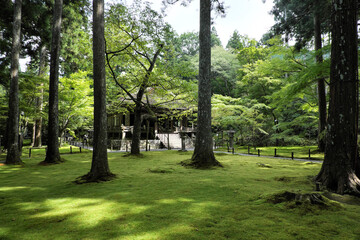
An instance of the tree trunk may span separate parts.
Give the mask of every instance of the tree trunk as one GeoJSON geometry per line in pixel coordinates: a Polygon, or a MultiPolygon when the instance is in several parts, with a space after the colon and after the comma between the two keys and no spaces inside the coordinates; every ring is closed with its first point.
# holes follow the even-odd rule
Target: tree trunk
{"type": "Polygon", "coordinates": [[[149,130],[150,125],[150,121],[148,120],[146,120],[146,150],[147,152],[149,148],[150,150],[149,143],[149,134],[150,128],[149,130]]]}
{"type": "Polygon", "coordinates": [[[355,173],[355,169],[358,159],[357,134],[358,132],[358,49],[357,40],[357,0],[333,0],[332,5],[332,31],[330,89],[329,113],[327,127],[325,154],[324,162],[316,180],[329,190],[341,194],[349,193],[354,194],[360,194],[360,181],[355,173]]]}
{"type": "Polygon", "coordinates": [[[191,160],[190,165],[196,168],[209,168],[213,166],[222,166],[215,158],[213,151],[213,141],[211,129],[211,86],[210,82],[211,60],[211,0],[200,0],[200,32],[199,36],[200,50],[199,62],[198,103],[198,111],[197,130],[195,144],[195,149],[191,160]]]}
{"type": "Polygon", "coordinates": [[[134,111],[134,120],[133,133],[131,145],[131,155],[139,155],[140,153],[140,149],[141,131],[141,109],[142,111],[141,105],[141,101],[140,103],[136,103],[136,105],[134,111]]]}
{"type": "MultiPolygon", "coordinates": [[[[38,115],[35,120],[34,127],[35,128],[33,140],[33,146],[36,147],[41,147],[42,143],[41,136],[42,138],[42,119],[41,114],[43,110],[43,83],[41,83],[40,86],[40,95],[36,100],[37,113],[38,115]]],[[[45,71],[46,55],[46,46],[42,45],[40,49],[40,54],[39,71],[38,75],[41,77],[43,76],[45,71]]]]}
{"type": "Polygon", "coordinates": [[[92,163],[90,172],[81,178],[87,182],[107,181],[113,178],[115,175],[110,172],[107,153],[107,124],[106,101],[105,55],[104,28],[104,0],[93,0],[93,64],[94,86],[94,130],[92,163]]]}
{"type": "MultiPolygon", "coordinates": [[[[325,78],[319,78],[318,81],[318,95],[319,115],[318,138],[318,147],[319,151],[324,152],[325,148],[325,144],[324,131],[326,127],[326,116],[327,112],[326,105],[325,78]]],[[[321,30],[321,23],[319,18],[319,14],[317,9],[315,9],[314,14],[314,26],[315,32],[314,34],[315,40],[316,62],[320,65],[323,61],[323,56],[321,51],[322,47],[321,30]]],[[[317,8],[318,6],[314,7],[317,8]]]]}
{"type": "Polygon", "coordinates": [[[62,161],[60,157],[59,150],[59,142],[58,138],[59,134],[58,106],[58,94],[59,72],[59,65],[60,57],[59,59],[60,49],[61,28],[62,16],[63,0],[55,0],[54,7],[53,17],[51,50],[50,71],[49,96],[49,106],[48,129],[48,133],[47,148],[46,157],[43,163],[50,164],[58,163],[62,161]]]}
{"type": "Polygon", "coordinates": [[[22,164],[20,157],[19,144],[18,146],[19,136],[19,86],[18,82],[19,60],[21,44],[20,40],[21,36],[21,14],[22,0],[15,0],[14,7],[13,35],[12,44],[11,72],[11,78],[9,96],[9,106],[7,136],[7,151],[6,164],[22,164]]]}

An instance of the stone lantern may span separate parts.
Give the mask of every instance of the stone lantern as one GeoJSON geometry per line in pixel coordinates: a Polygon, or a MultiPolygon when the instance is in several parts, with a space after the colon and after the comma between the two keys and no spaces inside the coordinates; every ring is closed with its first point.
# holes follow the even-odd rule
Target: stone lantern
{"type": "Polygon", "coordinates": [[[181,130],[180,132],[179,130],[179,134],[181,139],[181,149],[180,151],[184,152],[188,151],[184,148],[186,148],[185,145],[185,140],[187,133],[186,131],[181,130]]]}

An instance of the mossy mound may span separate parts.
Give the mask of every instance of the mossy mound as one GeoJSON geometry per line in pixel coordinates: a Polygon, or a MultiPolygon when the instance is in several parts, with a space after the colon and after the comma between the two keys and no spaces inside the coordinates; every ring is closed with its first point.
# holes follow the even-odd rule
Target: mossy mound
{"type": "Polygon", "coordinates": [[[272,166],[267,164],[261,163],[257,163],[258,167],[265,168],[272,168],[272,166]]]}
{"type": "Polygon", "coordinates": [[[173,173],[175,170],[171,168],[150,168],[149,167],[148,172],[155,173],[173,173]]]}
{"type": "Polygon", "coordinates": [[[295,180],[295,177],[281,176],[283,177],[275,177],[274,179],[277,181],[281,182],[285,182],[287,183],[295,180]]]}
{"type": "Polygon", "coordinates": [[[123,157],[129,157],[140,158],[144,158],[144,155],[140,153],[139,154],[125,153],[125,154],[121,156],[123,157]]]}

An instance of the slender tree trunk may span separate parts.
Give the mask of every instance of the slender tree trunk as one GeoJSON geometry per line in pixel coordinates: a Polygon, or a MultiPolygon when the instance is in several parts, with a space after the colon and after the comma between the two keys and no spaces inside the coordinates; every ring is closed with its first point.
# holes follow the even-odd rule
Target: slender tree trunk
{"type": "Polygon", "coordinates": [[[131,154],[134,155],[139,155],[140,153],[140,149],[141,131],[141,112],[142,108],[141,105],[141,101],[140,103],[136,103],[136,106],[134,112],[134,120],[133,133],[131,147],[131,154]]]}
{"type": "Polygon", "coordinates": [[[316,180],[321,183],[326,188],[340,194],[348,193],[355,194],[360,194],[360,181],[355,173],[355,169],[358,159],[357,134],[358,134],[358,54],[357,35],[357,0],[332,0],[332,36],[330,86],[330,92],[329,113],[327,127],[325,154],[324,162],[316,180]]]}
{"type": "Polygon", "coordinates": [[[34,147],[35,140],[36,128],[36,120],[35,118],[32,130],[32,140],[31,147],[34,147]]]}
{"type": "Polygon", "coordinates": [[[23,164],[20,158],[19,143],[19,86],[18,82],[19,60],[21,44],[20,40],[21,36],[21,14],[22,0],[15,0],[14,6],[13,31],[12,47],[11,70],[11,78],[9,96],[9,106],[7,136],[7,151],[6,164],[23,164]]]}
{"type": "MultiPolygon", "coordinates": [[[[326,116],[327,112],[326,105],[325,78],[319,78],[318,81],[318,88],[317,86],[318,94],[319,115],[318,138],[318,149],[322,152],[325,150],[325,146],[324,131],[326,127],[326,116]]],[[[323,56],[321,52],[322,47],[321,30],[321,23],[319,18],[319,14],[317,9],[315,9],[314,20],[314,24],[315,34],[314,32],[315,40],[315,51],[317,52],[316,57],[316,62],[320,65],[323,61],[323,56]]],[[[315,8],[319,7],[317,5],[315,8]]]]}
{"type": "Polygon", "coordinates": [[[59,139],[58,141],[59,133],[58,106],[58,94],[59,72],[59,65],[60,57],[59,59],[60,50],[61,28],[62,16],[63,0],[55,0],[54,7],[53,18],[51,50],[50,72],[49,95],[49,106],[48,129],[48,137],[46,157],[43,163],[49,164],[58,163],[62,161],[60,157],[59,150],[59,139]]]}
{"type": "Polygon", "coordinates": [[[150,125],[150,121],[148,120],[146,120],[146,151],[148,151],[149,141],[149,134],[150,128],[149,130],[150,125]]]}
{"type": "Polygon", "coordinates": [[[154,64],[151,65],[151,70],[148,71],[145,77],[145,79],[143,83],[140,87],[136,97],[134,113],[134,122],[132,139],[131,146],[131,150],[130,154],[133,155],[138,155],[140,154],[140,150],[141,130],[141,114],[142,108],[141,104],[143,96],[144,95],[147,83],[150,77],[151,72],[153,68],[154,64]]]}
{"type": "Polygon", "coordinates": [[[199,41],[200,45],[199,68],[198,110],[197,131],[196,135],[195,148],[190,165],[196,168],[209,168],[213,166],[222,166],[215,158],[213,151],[213,141],[211,129],[211,86],[210,82],[211,60],[211,0],[200,0],[200,28],[199,41]]]}
{"type": "Polygon", "coordinates": [[[92,163],[90,172],[81,178],[88,182],[107,181],[116,176],[110,172],[107,153],[107,124],[106,101],[105,55],[104,26],[104,0],[93,0],[93,64],[94,86],[94,127],[93,150],[92,163]]]}
{"type": "MultiPolygon", "coordinates": [[[[35,147],[39,147],[43,144],[41,139],[42,135],[42,119],[41,114],[43,110],[43,83],[41,83],[40,86],[40,93],[39,91],[40,96],[36,99],[37,111],[38,116],[36,117],[34,125],[35,131],[34,130],[33,146],[35,147]]],[[[40,49],[40,54],[39,71],[38,75],[41,77],[44,76],[45,68],[46,64],[46,46],[42,45],[40,49]]]]}

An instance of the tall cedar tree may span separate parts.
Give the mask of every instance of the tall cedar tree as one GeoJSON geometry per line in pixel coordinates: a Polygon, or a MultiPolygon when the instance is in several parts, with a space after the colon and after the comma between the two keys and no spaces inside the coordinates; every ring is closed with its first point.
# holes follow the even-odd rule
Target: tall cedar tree
{"type": "Polygon", "coordinates": [[[326,189],[341,194],[347,193],[360,195],[360,180],[355,173],[355,169],[358,164],[358,148],[357,144],[358,124],[358,87],[358,56],[357,33],[357,0],[332,0],[332,34],[331,57],[330,86],[330,97],[324,162],[316,180],[322,184],[326,189]]]}
{"type": "Polygon", "coordinates": [[[58,94],[59,72],[59,63],[60,61],[59,56],[60,52],[61,26],[62,18],[63,0],[55,0],[53,13],[52,34],[51,49],[50,72],[49,95],[49,105],[48,128],[48,133],[46,159],[42,162],[46,164],[51,164],[58,163],[62,161],[60,157],[59,150],[59,143],[58,136],[59,138],[58,101],[58,94]]]}
{"type": "Polygon", "coordinates": [[[19,139],[19,86],[18,79],[19,59],[21,43],[20,41],[21,33],[21,20],[22,0],[15,0],[14,6],[13,29],[12,49],[11,66],[11,77],[9,97],[9,107],[8,120],[7,151],[6,164],[23,164],[20,158],[19,139]]]}
{"type": "Polygon", "coordinates": [[[105,67],[105,52],[104,29],[104,0],[94,0],[93,3],[93,65],[94,87],[94,129],[93,152],[92,163],[90,172],[81,178],[79,182],[83,181],[88,182],[106,181],[116,176],[110,172],[108,163],[107,148],[107,124],[106,101],[106,90],[105,67]]]}
{"type": "Polygon", "coordinates": [[[198,114],[196,138],[195,145],[195,149],[191,160],[190,165],[196,168],[209,168],[215,166],[222,166],[215,158],[213,151],[213,141],[211,129],[211,85],[210,81],[211,61],[211,0],[200,0],[200,30],[199,37],[200,51],[199,60],[198,105],[198,114]]]}
{"type": "MultiPolygon", "coordinates": [[[[40,96],[36,98],[36,105],[38,116],[36,116],[35,121],[33,128],[33,135],[32,146],[35,147],[41,147],[42,145],[42,118],[41,113],[43,110],[43,83],[41,83],[40,86],[40,93],[39,91],[40,96]]],[[[43,77],[45,73],[46,63],[46,45],[42,45],[40,48],[39,67],[38,77],[43,77]]]]}
{"type": "MultiPolygon", "coordinates": [[[[317,80],[318,100],[319,117],[318,132],[318,148],[322,153],[325,149],[325,140],[323,136],[326,126],[327,118],[326,120],[327,108],[326,96],[325,85],[325,79],[321,77],[317,80]]],[[[320,0],[314,0],[315,5],[313,13],[314,17],[314,37],[316,56],[316,62],[320,64],[323,62],[323,55],[321,51],[322,47],[321,28],[321,12],[320,10],[321,4],[320,0]]]]}

